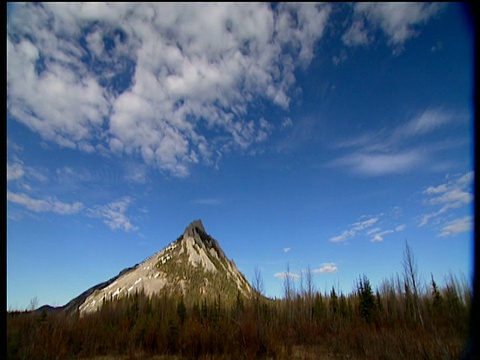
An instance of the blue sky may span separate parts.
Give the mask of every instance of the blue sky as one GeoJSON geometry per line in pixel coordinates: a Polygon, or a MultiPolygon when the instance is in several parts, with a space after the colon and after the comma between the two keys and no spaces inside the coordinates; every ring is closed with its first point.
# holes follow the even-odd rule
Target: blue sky
{"type": "Polygon", "coordinates": [[[25,309],[35,297],[39,304],[63,305],[88,288],[149,257],[176,239],[190,222],[198,218],[250,281],[257,266],[261,271],[267,296],[282,296],[283,276],[297,279],[308,266],[314,273],[315,286],[324,293],[334,286],[349,294],[359,276],[366,274],[374,285],[402,273],[401,261],[406,240],[412,249],[423,281],[428,282],[431,273],[440,284],[449,273],[470,278],[473,267],[473,35],[463,8],[457,3],[251,4],[9,4],[7,7],[7,309],[25,309]]]}

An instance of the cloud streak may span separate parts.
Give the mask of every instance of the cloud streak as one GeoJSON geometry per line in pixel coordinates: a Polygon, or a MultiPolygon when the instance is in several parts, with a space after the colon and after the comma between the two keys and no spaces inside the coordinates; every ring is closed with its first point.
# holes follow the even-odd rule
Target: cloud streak
{"type": "Polygon", "coordinates": [[[427,109],[422,113],[412,119],[403,126],[396,129],[394,135],[414,136],[428,133],[448,123],[453,120],[453,115],[448,112],[442,111],[439,109],[427,109]]]}
{"type": "Polygon", "coordinates": [[[326,165],[332,167],[342,167],[357,175],[374,177],[408,173],[414,170],[419,169],[424,165],[431,162],[431,156],[438,149],[434,146],[425,145],[421,147],[405,148],[411,139],[434,132],[439,128],[450,123],[455,119],[453,113],[437,108],[430,108],[421,112],[403,124],[389,130],[383,129],[377,132],[362,134],[354,138],[341,141],[334,146],[338,149],[351,149],[347,155],[340,156],[326,165]]]}
{"type": "Polygon", "coordinates": [[[422,154],[416,151],[410,151],[394,154],[380,154],[358,153],[351,154],[345,157],[336,160],[336,165],[349,167],[354,173],[370,176],[378,176],[403,173],[412,169],[416,166],[422,163],[423,159],[422,154]]]}

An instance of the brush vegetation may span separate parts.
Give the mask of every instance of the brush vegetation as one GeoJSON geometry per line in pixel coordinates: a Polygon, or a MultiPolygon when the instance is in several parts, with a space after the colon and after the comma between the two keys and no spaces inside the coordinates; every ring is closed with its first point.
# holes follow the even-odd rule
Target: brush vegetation
{"type": "Polygon", "coordinates": [[[284,281],[285,293],[283,299],[270,299],[262,296],[263,284],[260,271],[256,268],[253,286],[256,291],[252,297],[246,298],[239,292],[235,298],[224,298],[219,294],[207,297],[188,297],[178,293],[150,295],[140,292],[112,301],[105,301],[99,311],[81,316],[77,313],[73,315],[52,311],[7,311],[7,359],[251,359],[418,359],[458,359],[467,348],[468,328],[471,303],[471,291],[467,283],[452,275],[448,276],[443,286],[439,286],[432,276],[427,284],[419,282],[412,254],[407,246],[404,262],[405,273],[384,281],[374,289],[366,275],[359,276],[353,292],[345,294],[334,287],[323,294],[315,289],[312,273],[308,271],[296,282],[287,276],[284,281]]]}

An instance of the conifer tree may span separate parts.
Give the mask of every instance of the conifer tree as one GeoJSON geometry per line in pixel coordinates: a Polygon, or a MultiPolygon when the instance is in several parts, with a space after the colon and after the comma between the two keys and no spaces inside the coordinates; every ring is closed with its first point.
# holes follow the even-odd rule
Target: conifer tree
{"type": "Polygon", "coordinates": [[[375,298],[371,286],[370,282],[365,274],[363,277],[359,279],[358,290],[360,315],[362,316],[367,323],[371,323],[373,316],[373,311],[375,307],[375,298]]]}

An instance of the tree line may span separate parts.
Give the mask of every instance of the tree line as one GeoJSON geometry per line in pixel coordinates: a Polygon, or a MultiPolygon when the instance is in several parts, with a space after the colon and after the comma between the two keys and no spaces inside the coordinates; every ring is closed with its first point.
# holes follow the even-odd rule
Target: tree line
{"type": "Polygon", "coordinates": [[[263,282],[260,271],[256,268],[252,284],[255,289],[254,297],[246,298],[239,293],[235,299],[224,300],[221,295],[199,298],[186,298],[179,293],[172,295],[160,294],[148,296],[141,291],[114,301],[105,301],[97,312],[83,315],[78,314],[70,315],[53,312],[7,312],[7,359],[82,359],[103,356],[144,359],[162,355],[166,358],[185,359],[314,359],[323,358],[394,359],[401,358],[450,359],[459,358],[467,347],[468,327],[471,297],[471,290],[466,282],[450,275],[443,286],[439,286],[432,275],[428,284],[420,284],[412,252],[407,245],[404,255],[404,274],[384,280],[375,290],[366,275],[359,275],[352,293],[346,294],[334,287],[323,293],[316,291],[311,273],[307,271],[299,286],[295,286],[292,279],[284,277],[284,298],[270,299],[263,296],[263,282]]]}

